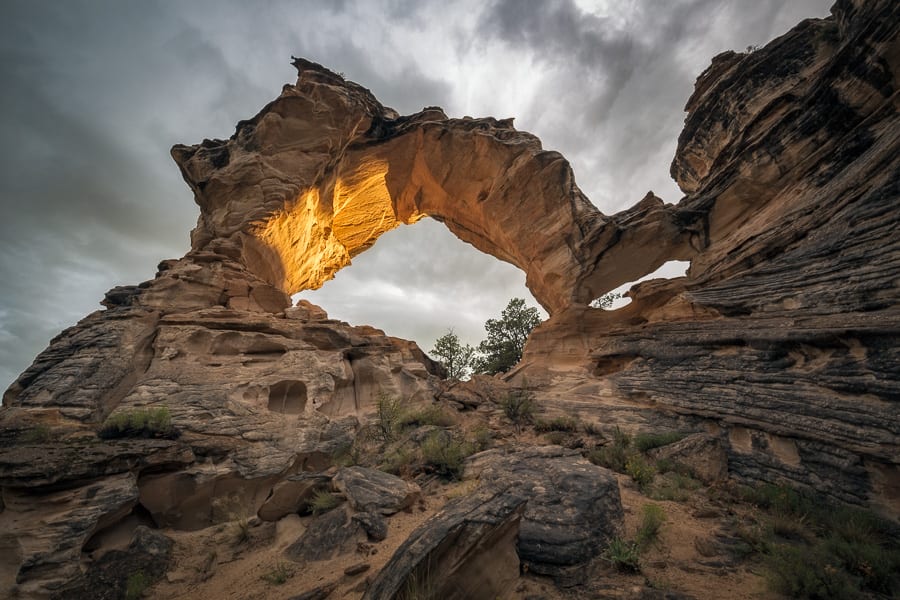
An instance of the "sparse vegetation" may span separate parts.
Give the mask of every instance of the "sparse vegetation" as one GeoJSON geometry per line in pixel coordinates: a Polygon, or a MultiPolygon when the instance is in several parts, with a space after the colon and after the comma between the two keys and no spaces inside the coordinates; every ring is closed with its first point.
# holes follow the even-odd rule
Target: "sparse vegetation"
{"type": "Polygon", "coordinates": [[[307,506],[310,512],[314,515],[318,515],[329,511],[335,508],[339,505],[341,500],[338,496],[327,490],[323,489],[318,489],[313,495],[311,499],[307,502],[307,506]]]}
{"type": "Polygon", "coordinates": [[[635,436],[634,441],[634,447],[641,452],[646,452],[652,449],[668,445],[679,441],[685,437],[684,434],[676,432],[666,432],[664,433],[641,433],[635,436]]]}
{"type": "Polygon", "coordinates": [[[697,490],[702,486],[701,482],[689,476],[661,467],[658,461],[656,467],[659,472],[665,474],[660,477],[654,479],[649,495],[653,500],[668,500],[682,502],[687,500],[691,495],[691,493],[697,490]]]}
{"type": "Polygon", "coordinates": [[[104,422],[97,436],[105,439],[109,439],[129,437],[145,437],[172,438],[177,436],[177,432],[171,423],[171,417],[167,407],[127,410],[112,414],[104,422]]]}
{"type": "Polygon", "coordinates": [[[474,452],[473,447],[466,441],[445,431],[438,431],[431,434],[422,445],[422,452],[423,462],[441,476],[453,479],[460,479],[463,472],[465,458],[474,452]]]}
{"type": "Polygon", "coordinates": [[[577,432],[579,424],[578,420],[572,417],[564,416],[556,417],[548,421],[544,420],[539,420],[535,422],[535,432],[549,432],[553,431],[564,432],[577,432]]]}
{"type": "Polygon", "coordinates": [[[640,552],[636,543],[632,541],[628,541],[618,537],[614,537],[610,542],[608,546],[601,556],[606,561],[610,563],[618,570],[626,572],[640,572],[640,552]]]}
{"type": "Polygon", "coordinates": [[[389,443],[395,440],[399,434],[402,428],[401,419],[405,411],[405,404],[401,398],[390,396],[382,391],[376,401],[376,419],[375,426],[378,437],[385,443],[389,443]]]}
{"type": "Polygon", "coordinates": [[[591,422],[583,422],[582,427],[585,434],[592,436],[597,436],[602,435],[602,431],[599,425],[595,423],[591,422]]]}
{"type": "Polygon", "coordinates": [[[874,595],[889,597],[900,593],[900,549],[897,526],[881,519],[871,512],[835,504],[785,486],[765,485],[756,488],[738,489],[738,496],[764,511],[757,522],[737,527],[737,535],[747,544],[748,553],[761,555],[769,585],[776,592],[798,598],[859,598],[874,595]]]}
{"type": "Polygon", "coordinates": [[[404,412],[399,418],[399,426],[402,428],[429,425],[440,427],[450,427],[456,424],[456,417],[446,409],[438,404],[433,404],[419,410],[409,411],[404,412]]]}
{"type": "Polygon", "coordinates": [[[514,425],[517,433],[521,433],[521,427],[525,424],[530,423],[533,419],[535,408],[533,394],[529,391],[525,389],[509,392],[500,402],[505,415],[514,425]]]}
{"type": "Polygon", "coordinates": [[[261,579],[272,585],[282,585],[293,576],[294,572],[293,568],[285,562],[279,562],[268,571],[261,576],[261,579]]]}
{"type": "Polygon", "coordinates": [[[645,548],[658,539],[660,529],[666,520],[665,512],[659,505],[653,504],[647,504],[642,507],[642,521],[635,538],[636,543],[639,548],[645,548]]]}
{"type": "Polygon", "coordinates": [[[145,592],[150,586],[151,582],[149,577],[142,571],[138,571],[128,575],[125,586],[125,600],[137,600],[143,597],[145,592]]]}
{"type": "Polygon", "coordinates": [[[250,540],[250,527],[249,520],[244,514],[236,518],[233,522],[234,545],[240,545],[250,540]]]}
{"type": "Polygon", "coordinates": [[[379,466],[380,470],[402,477],[408,477],[412,476],[418,457],[416,451],[404,445],[400,445],[390,449],[384,453],[383,458],[379,466]]]}

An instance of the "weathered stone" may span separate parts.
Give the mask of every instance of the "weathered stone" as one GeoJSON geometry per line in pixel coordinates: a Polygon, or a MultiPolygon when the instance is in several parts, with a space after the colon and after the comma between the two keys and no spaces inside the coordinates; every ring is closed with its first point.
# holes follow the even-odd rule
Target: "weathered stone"
{"type": "Polygon", "coordinates": [[[273,487],[270,495],[259,509],[257,515],[265,521],[276,521],[289,514],[300,512],[306,505],[316,490],[329,483],[331,477],[313,473],[304,473],[288,478],[278,483],[273,487]]]}
{"type": "Polygon", "coordinates": [[[556,446],[543,446],[507,453],[497,450],[488,451],[477,455],[468,467],[466,476],[478,478],[487,490],[507,490],[528,499],[519,528],[517,546],[519,557],[529,571],[569,579],[584,573],[584,566],[601,553],[611,538],[621,533],[624,519],[617,481],[610,471],[592,464],[575,452],[556,446]]]}
{"type": "Polygon", "coordinates": [[[387,538],[388,532],[388,525],[386,520],[379,512],[360,512],[352,515],[352,519],[360,524],[365,531],[370,541],[381,541],[387,538]]]}
{"type": "Polygon", "coordinates": [[[168,537],[156,531],[141,526],[136,529],[128,547],[122,550],[112,550],[106,553],[98,560],[88,565],[85,572],[76,585],[70,586],[53,596],[60,600],[118,600],[126,596],[129,577],[139,576],[149,583],[159,579],[168,569],[173,542],[168,537]]]}
{"type": "Polygon", "coordinates": [[[292,596],[287,600],[324,600],[331,596],[332,592],[337,588],[337,583],[330,583],[318,586],[312,589],[297,595],[292,596]]]}
{"type": "Polygon", "coordinates": [[[377,512],[388,516],[409,507],[421,496],[421,490],[417,485],[385,472],[364,467],[354,466],[340,469],[333,479],[334,486],[346,496],[351,505],[355,510],[367,512],[377,512]]]}
{"type": "Polygon", "coordinates": [[[502,597],[519,575],[519,560],[516,554],[516,534],[523,509],[527,499],[523,496],[505,491],[498,493],[480,492],[470,497],[454,500],[412,533],[375,577],[363,596],[363,600],[373,600],[396,597],[408,581],[427,581],[434,597],[456,600],[502,597]]]}
{"type": "Polygon", "coordinates": [[[358,543],[364,540],[361,525],[356,521],[351,519],[347,511],[342,506],[313,518],[303,535],[286,549],[285,555],[292,560],[300,562],[313,562],[327,560],[339,555],[355,551],[358,543]]]}
{"type": "Polygon", "coordinates": [[[127,515],[138,501],[138,492],[134,476],[131,472],[107,477],[77,488],[59,491],[38,491],[3,488],[4,511],[0,513],[0,556],[0,587],[9,595],[19,594],[25,597],[45,597],[59,590],[81,576],[80,563],[82,549],[92,534],[118,521],[127,515]]]}

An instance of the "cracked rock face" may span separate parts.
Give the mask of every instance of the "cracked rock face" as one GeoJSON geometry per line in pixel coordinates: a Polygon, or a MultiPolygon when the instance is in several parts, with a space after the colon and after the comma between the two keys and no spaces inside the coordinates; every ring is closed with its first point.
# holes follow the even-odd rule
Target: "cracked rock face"
{"type": "MultiPolygon", "coordinates": [[[[602,215],[582,194],[565,159],[504,119],[450,119],[437,107],[404,117],[381,105],[367,90],[311,62],[295,58],[298,80],[226,139],[173,148],[172,153],[201,210],[188,255],[161,263],[155,280],[110,289],[100,310],[60,334],[5,393],[0,422],[0,595],[51,596],[79,578],[84,549],[127,520],[192,530],[245,514],[273,520],[296,510],[356,431],[381,394],[425,402],[442,393],[461,406],[479,406],[493,386],[477,381],[450,391],[439,388],[440,369],[414,343],[389,337],[375,328],[341,323],[307,302],[291,307],[290,294],[321,285],[391,228],[431,216],[463,240],[525,271],[529,288],[552,317],[532,333],[521,364],[507,376],[513,383],[526,379],[547,408],[632,430],[666,428],[704,434],[702,447],[715,454],[709,475],[807,486],[841,500],[900,515],[900,100],[900,17],[893,0],[838,0],[829,19],[809,19],[755,53],[722,53],[698,79],[671,172],[687,196],[672,206],[650,194],[620,214],[602,215]],[[105,419],[164,410],[178,436],[100,440],[96,435],[105,419]],[[670,259],[692,261],[686,278],[646,282],[631,289],[632,304],[611,313],[587,304],[606,291],[645,275],[670,259]]],[[[516,566],[510,531],[539,531],[533,505],[497,500],[490,528],[467,506],[459,522],[505,549],[495,585],[501,589],[516,566]]],[[[525,473],[528,486],[567,484],[525,473]]],[[[459,577],[479,561],[474,553],[459,577]]]]}

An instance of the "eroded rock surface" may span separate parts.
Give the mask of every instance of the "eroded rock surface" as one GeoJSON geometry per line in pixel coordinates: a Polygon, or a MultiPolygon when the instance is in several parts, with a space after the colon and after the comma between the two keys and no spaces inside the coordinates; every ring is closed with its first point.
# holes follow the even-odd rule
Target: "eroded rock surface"
{"type": "MultiPolygon", "coordinates": [[[[713,479],[723,473],[746,482],[775,481],[810,487],[842,500],[900,515],[900,235],[900,17],[892,0],[839,0],[830,18],[808,20],[756,52],[720,54],[698,80],[671,172],[687,196],[673,206],[650,194],[629,209],[608,217],[592,206],[577,187],[568,162],[504,119],[450,119],[437,107],[400,117],[361,87],[311,62],[295,58],[298,80],[227,139],[174,147],[172,152],[201,209],[190,252],[182,259],[162,261],[155,280],[110,289],[100,310],[59,335],[6,392],[0,415],[0,594],[46,598],[78,579],[98,534],[140,523],[193,530],[239,517],[275,519],[295,513],[349,443],[381,393],[426,403],[439,395],[465,409],[486,405],[506,384],[483,380],[457,387],[438,385],[441,369],[412,344],[370,327],[342,324],[308,302],[292,307],[289,294],[319,286],[387,230],[430,216],[476,247],[525,270],[529,288],[552,316],[531,335],[521,365],[507,377],[513,384],[527,380],[548,410],[576,414],[606,426],[637,430],[657,427],[702,433],[713,479]],[[588,308],[588,301],[673,259],[692,261],[687,277],[635,286],[631,305],[614,312],[588,308]],[[166,436],[101,440],[95,435],[108,417],[126,418],[141,411],[165,411],[173,429],[166,436]]],[[[562,578],[580,553],[595,555],[603,536],[584,538],[570,517],[595,519],[590,508],[541,509],[544,489],[564,489],[579,507],[582,492],[611,499],[592,486],[589,465],[572,463],[558,477],[528,466],[531,460],[577,461],[562,453],[555,457],[507,457],[483,469],[487,507],[461,506],[442,527],[475,536],[449,572],[467,579],[484,547],[504,548],[495,586],[502,586],[511,567],[511,530],[519,533],[518,557],[536,571],[562,578]],[[527,504],[500,494],[500,490],[526,489],[527,504]],[[551,539],[556,562],[543,553],[551,539]],[[522,485],[506,485],[511,471],[522,485]]],[[[340,522],[353,540],[383,535],[376,508],[340,522]]],[[[406,578],[417,559],[400,569],[406,578]]]]}

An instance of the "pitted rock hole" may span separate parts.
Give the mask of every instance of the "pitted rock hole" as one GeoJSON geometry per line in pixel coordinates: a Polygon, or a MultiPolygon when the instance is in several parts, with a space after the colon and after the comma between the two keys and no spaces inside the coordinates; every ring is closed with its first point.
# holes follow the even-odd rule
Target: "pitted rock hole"
{"type": "Polygon", "coordinates": [[[305,384],[299,381],[285,380],[270,386],[269,393],[268,408],[270,411],[285,414],[302,414],[305,410],[307,399],[307,390],[305,384]]]}

